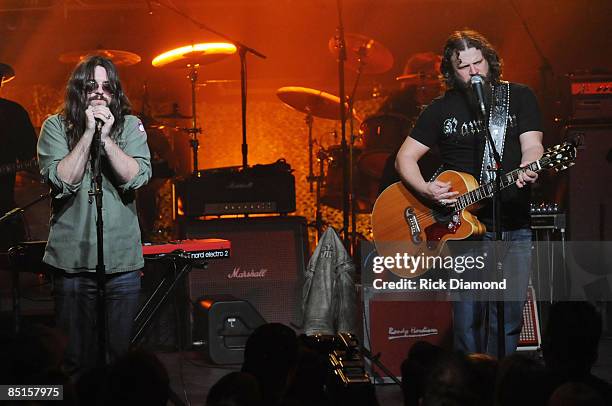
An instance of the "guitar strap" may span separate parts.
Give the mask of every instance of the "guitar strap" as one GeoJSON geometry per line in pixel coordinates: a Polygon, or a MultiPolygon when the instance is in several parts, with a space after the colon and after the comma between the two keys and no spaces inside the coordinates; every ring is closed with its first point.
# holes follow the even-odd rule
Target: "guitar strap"
{"type": "MultiPolygon", "coordinates": [[[[493,86],[493,94],[489,120],[489,130],[495,146],[495,148],[498,152],[502,160],[509,112],[509,97],[510,89],[509,82],[505,81],[500,81],[500,83],[493,86]]],[[[485,142],[482,164],[481,169],[480,184],[484,184],[495,180],[495,171],[491,169],[495,168],[495,161],[488,142],[485,142]]]]}
{"type": "Polygon", "coordinates": [[[444,171],[445,167],[443,163],[434,173],[429,180],[429,182],[432,182],[444,171]]]}

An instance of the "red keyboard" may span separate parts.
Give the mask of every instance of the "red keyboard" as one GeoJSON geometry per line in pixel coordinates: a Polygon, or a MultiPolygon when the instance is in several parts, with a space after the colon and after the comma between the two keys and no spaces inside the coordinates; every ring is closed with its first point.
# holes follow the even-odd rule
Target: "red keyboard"
{"type": "Polygon", "coordinates": [[[151,257],[158,256],[180,252],[183,258],[198,259],[211,259],[226,258],[230,257],[231,249],[231,245],[230,241],[221,239],[192,239],[188,240],[178,240],[165,243],[143,243],[142,248],[144,257],[151,257]]]}

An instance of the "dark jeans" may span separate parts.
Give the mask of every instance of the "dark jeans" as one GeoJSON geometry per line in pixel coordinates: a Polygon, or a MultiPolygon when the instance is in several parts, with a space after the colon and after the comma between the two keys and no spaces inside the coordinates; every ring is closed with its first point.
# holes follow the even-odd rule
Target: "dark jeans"
{"type": "MultiPolygon", "coordinates": [[[[502,261],[504,274],[508,279],[509,289],[513,292],[511,300],[504,300],[504,316],[505,350],[506,354],[510,354],[516,350],[522,326],[522,311],[526,298],[531,266],[531,244],[532,234],[530,229],[521,229],[503,232],[504,249],[502,261]]],[[[454,345],[456,349],[468,353],[485,353],[497,357],[498,348],[497,301],[480,301],[468,299],[453,301],[454,345]]],[[[493,241],[496,233],[487,232],[483,238],[484,241],[493,241]]]]}
{"type": "MultiPolygon", "coordinates": [[[[96,278],[95,273],[88,273],[69,274],[59,270],[55,270],[54,279],[54,293],[57,327],[63,331],[68,340],[66,352],[64,358],[64,367],[66,372],[73,376],[79,375],[86,370],[96,366],[97,356],[98,351],[96,321],[97,316],[96,305],[96,278]]],[[[128,350],[133,325],[133,321],[138,309],[140,286],[140,271],[127,272],[107,275],[106,286],[106,295],[107,331],[106,336],[107,362],[111,362],[128,350]]]]}

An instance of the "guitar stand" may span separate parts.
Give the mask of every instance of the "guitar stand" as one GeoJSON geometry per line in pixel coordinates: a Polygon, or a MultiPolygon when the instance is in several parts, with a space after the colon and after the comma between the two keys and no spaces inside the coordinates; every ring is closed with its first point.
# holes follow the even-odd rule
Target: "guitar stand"
{"type": "Polygon", "coordinates": [[[374,355],[366,348],[362,346],[361,349],[362,354],[373,364],[377,366],[380,370],[396,384],[401,386],[401,381],[380,361],[381,353],[374,355]]]}
{"type": "MultiPolygon", "coordinates": [[[[168,299],[175,289],[179,281],[192,270],[194,266],[200,267],[206,270],[208,262],[203,260],[193,259],[186,256],[184,250],[178,250],[169,254],[161,255],[154,258],[157,259],[170,259],[172,267],[165,274],[152,293],[143,305],[134,319],[134,326],[138,326],[136,332],[132,337],[130,341],[130,348],[135,347],[143,337],[144,333],[150,328],[152,320],[159,312],[162,306],[168,299]]],[[[177,344],[180,349],[185,349],[185,343],[180,338],[181,323],[177,322],[177,344]]]]}

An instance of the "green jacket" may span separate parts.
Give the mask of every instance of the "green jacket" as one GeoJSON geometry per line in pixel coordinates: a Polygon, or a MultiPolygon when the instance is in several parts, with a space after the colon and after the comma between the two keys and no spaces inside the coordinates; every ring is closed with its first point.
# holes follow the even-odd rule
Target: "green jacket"
{"type": "MultiPolygon", "coordinates": [[[[51,115],[43,124],[38,142],[38,157],[41,174],[50,186],[52,196],[50,226],[50,231],[43,261],[52,266],[70,273],[85,272],[94,272],[97,264],[97,248],[96,225],[97,211],[95,201],[89,202],[89,192],[91,188],[91,168],[88,164],[83,179],[80,183],[72,185],[62,181],[57,175],[57,164],[70,152],[65,130],[65,124],[59,115],[51,115]]],[[[141,243],[141,238],[135,202],[135,190],[148,182],[152,173],[147,137],[141,122],[137,117],[129,115],[125,117],[124,128],[117,143],[125,153],[133,157],[140,165],[139,173],[127,183],[119,184],[105,158],[102,158],[103,186],[103,211],[104,259],[107,273],[127,272],[139,269],[144,266],[141,243]]]]}

